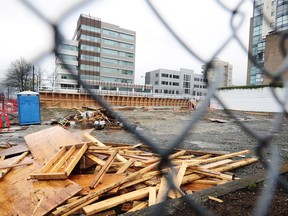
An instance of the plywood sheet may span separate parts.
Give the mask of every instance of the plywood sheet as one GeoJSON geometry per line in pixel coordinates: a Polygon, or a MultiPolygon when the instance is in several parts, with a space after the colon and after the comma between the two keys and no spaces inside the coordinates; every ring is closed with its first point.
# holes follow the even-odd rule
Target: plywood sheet
{"type": "Polygon", "coordinates": [[[82,142],[73,137],[70,132],[66,130],[60,126],[52,126],[51,128],[45,129],[25,136],[24,138],[32,154],[35,159],[36,160],[42,164],[46,163],[49,160],[56,154],[61,147],[66,146],[82,143],[82,142]]]}
{"type": "Polygon", "coordinates": [[[17,146],[13,146],[7,149],[1,150],[0,152],[0,156],[9,156],[25,152],[29,151],[29,149],[27,145],[25,144],[18,144],[17,146]]]}
{"type": "MultiPolygon", "coordinates": [[[[44,215],[49,212],[62,203],[68,199],[73,196],[83,188],[75,183],[69,180],[53,180],[47,181],[27,180],[30,173],[35,171],[39,169],[41,165],[37,163],[33,164],[23,168],[13,168],[0,182],[0,209],[1,215],[10,215],[29,216],[33,215],[37,216],[40,215],[44,215]]],[[[25,158],[22,162],[26,162],[25,158]]]]}
{"type": "Polygon", "coordinates": [[[68,129],[69,132],[71,132],[72,136],[76,139],[80,141],[84,141],[85,139],[86,138],[82,135],[85,133],[91,134],[95,129],[93,128],[89,128],[91,129],[81,129],[83,130],[75,129],[68,129]]]}

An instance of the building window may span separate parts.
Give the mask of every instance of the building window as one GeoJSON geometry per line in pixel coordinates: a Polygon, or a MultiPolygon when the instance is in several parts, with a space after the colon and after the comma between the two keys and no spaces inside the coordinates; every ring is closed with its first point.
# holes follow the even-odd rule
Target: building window
{"type": "Polygon", "coordinates": [[[65,63],[65,60],[76,61],[77,61],[77,57],[75,56],[63,54],[58,54],[58,56],[62,61],[63,59],[65,63]]]}
{"type": "Polygon", "coordinates": [[[183,82],[183,88],[190,88],[190,82],[183,82]]]}
{"type": "Polygon", "coordinates": [[[110,55],[118,55],[118,51],[110,49],[103,48],[102,51],[104,53],[110,55]]]}
{"type": "Polygon", "coordinates": [[[99,71],[99,66],[86,65],[82,64],[80,66],[80,70],[93,71],[99,71]]]}
{"type": "Polygon", "coordinates": [[[92,32],[100,33],[100,29],[95,27],[83,24],[82,24],[80,28],[83,30],[86,30],[92,32]]]}
{"type": "Polygon", "coordinates": [[[155,77],[159,77],[159,73],[157,73],[156,72],[155,77]]]}
{"type": "Polygon", "coordinates": [[[121,70],[122,72],[120,73],[127,75],[133,75],[133,71],[131,70],[121,70]]]}
{"type": "Polygon", "coordinates": [[[173,75],[174,80],[175,79],[179,79],[180,78],[179,75],[173,75]]]}
{"type": "Polygon", "coordinates": [[[98,37],[93,36],[89,35],[81,34],[80,39],[84,40],[89,41],[100,43],[100,38],[98,37]]]}
{"type": "Polygon", "coordinates": [[[85,45],[87,44],[81,44],[80,47],[81,50],[91,51],[96,52],[100,52],[100,48],[95,46],[85,45]]]}
{"type": "Polygon", "coordinates": [[[163,73],[162,72],[161,77],[165,77],[168,78],[170,76],[167,74],[163,73]]]}
{"type": "Polygon", "coordinates": [[[112,36],[117,37],[118,37],[118,32],[112,31],[113,30],[103,29],[102,33],[103,31],[103,34],[112,36]]]}
{"type": "Polygon", "coordinates": [[[133,53],[123,52],[119,52],[119,55],[123,57],[130,58],[134,58],[134,54],[133,53]]]}
{"type": "Polygon", "coordinates": [[[191,75],[188,75],[184,74],[184,81],[191,81],[191,75]]]}
{"type": "Polygon", "coordinates": [[[130,35],[123,33],[119,33],[119,36],[124,39],[130,40],[134,40],[134,35],[130,35]]]}
{"type": "Polygon", "coordinates": [[[105,63],[112,64],[116,64],[119,62],[117,60],[108,58],[102,58],[102,62],[105,63]]]}
{"type": "Polygon", "coordinates": [[[99,60],[99,57],[96,56],[86,55],[81,54],[80,57],[81,60],[93,61],[94,62],[99,62],[100,58],[99,60]]]}
{"type": "Polygon", "coordinates": [[[120,47],[128,49],[134,49],[134,45],[132,44],[124,43],[120,43],[120,47]]]}
{"type": "Polygon", "coordinates": [[[78,48],[75,46],[65,44],[61,44],[59,47],[60,49],[67,50],[78,51],[78,48]]]}

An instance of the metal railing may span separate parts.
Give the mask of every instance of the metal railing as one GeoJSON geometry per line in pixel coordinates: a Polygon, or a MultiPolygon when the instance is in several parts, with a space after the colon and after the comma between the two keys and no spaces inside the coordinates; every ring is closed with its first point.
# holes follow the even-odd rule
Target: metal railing
{"type": "MultiPolygon", "coordinates": [[[[239,121],[237,117],[222,103],[221,99],[214,94],[217,90],[221,74],[217,73],[216,82],[211,84],[207,82],[208,90],[205,99],[191,117],[191,119],[174,140],[169,144],[170,149],[166,151],[160,150],[152,138],[145,136],[116,112],[94,91],[88,88],[85,90],[103,107],[104,107],[118,119],[123,122],[123,126],[137,137],[141,141],[152,148],[152,150],[162,156],[161,166],[167,165],[172,166],[169,162],[169,156],[172,152],[172,150],[180,145],[188,134],[197,124],[206,111],[210,100],[213,97],[223,106],[226,113],[231,116],[242,130],[256,141],[255,150],[256,154],[260,158],[267,170],[267,175],[270,179],[261,194],[257,205],[255,208],[254,215],[264,216],[268,207],[271,203],[273,192],[277,181],[287,188],[287,183],[282,179],[278,178],[280,166],[280,153],[276,146],[272,145],[273,131],[277,131],[280,127],[282,123],[283,117],[287,112],[284,105],[288,98],[287,89],[287,79],[282,78],[284,74],[288,69],[288,60],[287,51],[284,47],[284,43],[288,35],[287,31],[280,34],[280,49],[283,55],[283,64],[279,66],[276,71],[270,71],[265,68],[260,68],[266,75],[271,78],[273,82],[283,82],[286,89],[284,101],[280,100],[276,94],[273,95],[282,108],[282,112],[274,119],[271,130],[265,134],[261,134],[248,128],[243,122],[239,121]],[[271,157],[267,160],[263,155],[264,150],[268,147],[271,149],[271,157]]],[[[159,20],[179,44],[184,49],[194,58],[206,65],[204,73],[207,78],[207,70],[212,67],[212,60],[222,52],[224,52],[229,42],[232,40],[236,41],[239,47],[249,56],[251,60],[257,67],[262,67],[255,60],[252,54],[248,52],[238,35],[238,30],[240,29],[244,16],[240,11],[241,6],[245,1],[240,1],[234,8],[230,8],[219,0],[214,0],[218,5],[224,9],[224,11],[231,15],[230,22],[230,27],[231,33],[226,41],[219,45],[219,49],[213,54],[211,54],[210,60],[205,60],[198,55],[188,44],[183,41],[177,33],[161,15],[154,5],[152,1],[146,0],[147,5],[155,16],[155,19],[159,20]],[[237,25],[233,24],[237,16],[240,20],[237,25]]],[[[32,1],[23,0],[22,3],[33,12],[40,19],[51,26],[54,31],[55,39],[55,47],[54,52],[63,39],[58,26],[50,21],[39,11],[33,5],[32,1]]],[[[185,199],[193,209],[201,215],[210,215],[209,211],[204,207],[193,200],[189,196],[185,196],[185,199]]],[[[62,17],[68,15],[81,5],[86,4],[92,1],[82,1],[77,5],[75,5],[64,13],[62,17]]],[[[163,205],[160,205],[152,215],[161,215],[163,205]]],[[[168,179],[169,187],[176,188],[173,183],[172,179],[172,175],[168,175],[168,179]]],[[[81,84],[84,88],[87,86],[85,82],[80,80],[81,84]]],[[[216,72],[220,68],[214,68],[216,72]]]]}

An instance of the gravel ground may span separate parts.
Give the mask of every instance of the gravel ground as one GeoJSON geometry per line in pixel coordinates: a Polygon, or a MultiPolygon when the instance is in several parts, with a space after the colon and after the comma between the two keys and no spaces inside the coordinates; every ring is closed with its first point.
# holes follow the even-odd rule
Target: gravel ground
{"type": "MultiPolygon", "coordinates": [[[[248,149],[253,151],[250,156],[255,156],[255,149],[257,145],[257,140],[244,132],[234,120],[222,111],[212,111],[208,110],[194,126],[189,131],[183,142],[178,144],[177,147],[182,149],[224,151],[234,152],[248,149]],[[225,123],[218,123],[210,119],[225,121],[225,123]]],[[[139,109],[130,110],[118,110],[119,115],[132,125],[140,134],[145,136],[152,140],[155,145],[161,148],[168,148],[190,121],[192,117],[196,114],[196,111],[189,111],[174,109],[139,109]]],[[[228,198],[220,197],[225,201],[226,207],[223,203],[218,207],[212,202],[206,202],[205,206],[215,212],[215,215],[244,215],[240,213],[245,209],[247,204],[253,198],[250,191],[238,191],[228,194],[228,198]],[[231,211],[225,211],[228,205],[230,210],[234,206],[235,212],[231,211]],[[238,202],[240,198],[243,202],[238,202]],[[236,212],[237,206],[239,213],[236,212]]],[[[50,127],[52,126],[46,123],[53,119],[57,119],[76,112],[72,110],[58,109],[42,109],[41,112],[42,125],[30,125],[27,129],[10,134],[1,134],[1,142],[9,141],[18,142],[24,141],[23,137],[27,134],[50,127]]],[[[252,131],[258,134],[262,137],[272,132],[272,126],[274,122],[274,115],[267,113],[249,113],[234,111],[234,116],[247,126],[252,131]]],[[[103,142],[114,142],[132,144],[142,143],[135,135],[125,130],[105,129],[103,130],[93,130],[92,135],[103,142]]],[[[282,117],[282,123],[280,129],[273,133],[273,137],[270,143],[277,146],[279,150],[279,156],[283,165],[288,162],[287,146],[288,142],[288,121],[282,117]]],[[[261,162],[253,164],[234,171],[236,177],[245,178],[252,176],[265,171],[261,162]]],[[[177,206],[173,200],[168,206],[167,215],[175,215],[175,210],[179,211],[177,215],[198,215],[191,212],[190,206],[184,201],[177,204],[177,206]]],[[[275,206],[278,210],[275,214],[269,213],[269,215],[284,215],[288,212],[286,203],[283,209],[279,208],[279,203],[275,206]]],[[[265,160],[270,157],[269,145],[263,152],[265,160]]],[[[287,193],[281,196],[276,199],[288,203],[287,193]]],[[[147,212],[141,212],[137,215],[147,215],[147,212]]],[[[83,125],[76,125],[76,128],[82,129],[83,125]]]]}
{"type": "MultiPolygon", "coordinates": [[[[176,148],[198,150],[209,150],[234,152],[248,149],[254,151],[257,145],[257,140],[244,132],[235,121],[235,120],[222,111],[213,111],[207,110],[198,122],[189,131],[183,142],[178,144],[176,148]],[[211,119],[223,120],[225,123],[212,122],[211,119]]],[[[149,138],[157,147],[164,148],[168,148],[190,121],[192,117],[196,114],[196,111],[191,111],[175,109],[143,109],[139,108],[131,110],[117,110],[118,114],[128,122],[133,125],[140,134],[149,138]]],[[[41,110],[41,125],[31,125],[25,130],[18,131],[15,133],[1,134],[0,141],[24,142],[23,137],[27,134],[50,127],[52,126],[48,124],[51,119],[59,119],[71,114],[75,114],[75,110],[55,108],[51,109],[45,108],[41,110]]],[[[274,115],[267,113],[248,113],[237,111],[233,111],[234,116],[247,126],[252,131],[262,136],[270,133],[274,122],[274,115]]],[[[142,143],[133,133],[123,130],[103,129],[105,130],[93,130],[92,135],[103,142],[114,142],[132,144],[142,143]]],[[[273,132],[273,136],[271,143],[278,146],[279,154],[283,163],[288,163],[288,120],[282,119],[283,121],[280,128],[277,132],[273,132]]],[[[264,170],[261,162],[239,169],[236,174],[240,177],[244,177],[259,170],[264,170]]],[[[265,157],[269,157],[270,153],[268,147],[264,152],[265,157]]],[[[84,125],[76,125],[79,130],[84,125]]],[[[17,118],[13,121],[17,123],[17,118]]]]}
{"type": "MultiPolygon", "coordinates": [[[[234,120],[222,111],[207,111],[206,113],[188,133],[183,142],[178,144],[177,147],[182,149],[224,151],[234,152],[248,149],[253,151],[251,156],[255,156],[254,151],[257,145],[257,140],[244,132],[234,120]],[[211,119],[216,119],[228,121],[225,123],[212,122],[211,119]]],[[[159,110],[155,109],[145,110],[139,108],[134,110],[126,110],[119,111],[120,116],[130,123],[135,126],[137,131],[141,134],[146,136],[154,142],[158,146],[162,148],[168,148],[190,121],[196,111],[189,112],[185,111],[170,109],[159,110]]],[[[274,116],[269,113],[249,113],[234,111],[234,115],[251,130],[261,136],[266,135],[271,132],[274,116]]],[[[114,142],[135,144],[140,142],[134,135],[124,130],[98,130],[91,133],[103,142],[108,141],[114,142]]],[[[279,154],[284,164],[288,162],[287,146],[288,142],[288,121],[284,119],[279,131],[273,133],[273,138],[271,142],[279,147],[279,154]]],[[[236,174],[241,178],[254,173],[258,170],[263,170],[262,163],[258,163],[239,169],[236,174]]],[[[269,157],[270,153],[268,147],[264,152],[265,157],[269,157]]]]}

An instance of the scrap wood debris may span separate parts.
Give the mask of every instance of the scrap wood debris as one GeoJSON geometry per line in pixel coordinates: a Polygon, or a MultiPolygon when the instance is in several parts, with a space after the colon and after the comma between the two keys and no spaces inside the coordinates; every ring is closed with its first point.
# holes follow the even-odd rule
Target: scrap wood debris
{"type": "Polygon", "coordinates": [[[107,128],[114,129],[118,129],[122,128],[122,124],[116,119],[104,108],[103,108],[81,107],[85,110],[81,110],[76,108],[75,107],[76,113],[59,119],[58,121],[54,119],[51,120],[51,124],[57,123],[63,126],[75,124],[85,124],[95,128],[96,129],[102,129],[107,128]]]}
{"type": "MultiPolygon", "coordinates": [[[[31,135],[26,141],[30,149],[35,161],[32,165],[25,165],[32,161],[23,161],[23,166],[9,167],[10,172],[6,173],[0,186],[0,193],[10,197],[0,201],[0,211],[8,214],[13,210],[29,215],[42,215],[46,214],[59,215],[68,215],[76,213],[81,213],[87,215],[92,215],[105,212],[114,215],[119,213],[135,211],[160,203],[168,199],[172,199],[220,184],[235,180],[234,174],[230,172],[237,168],[257,162],[256,158],[242,157],[252,152],[247,150],[231,153],[216,151],[200,151],[176,149],[169,157],[173,167],[164,166],[159,170],[161,156],[151,151],[149,147],[142,144],[133,145],[114,143],[104,143],[87,133],[83,134],[83,142],[60,146],[55,144],[55,150],[45,155],[50,160],[45,160],[38,155],[33,153],[38,151],[39,145],[34,145],[29,142],[42,142],[36,138],[40,135],[38,131],[36,136],[31,135]],[[167,179],[167,174],[172,174],[175,188],[169,189],[167,179]],[[24,207],[19,200],[32,200],[36,200],[24,207]],[[21,193],[17,192],[13,193],[13,186],[26,191],[21,193]],[[4,200],[12,202],[7,206],[4,200]],[[39,161],[47,161],[40,164],[39,161]]],[[[65,141],[65,136],[70,136],[64,128],[53,128],[53,136],[43,136],[43,143],[52,143],[53,137],[57,137],[57,132],[65,141]]],[[[26,153],[21,155],[21,159],[30,156],[26,153]]],[[[46,129],[42,134],[49,134],[46,129]]]]}

